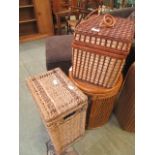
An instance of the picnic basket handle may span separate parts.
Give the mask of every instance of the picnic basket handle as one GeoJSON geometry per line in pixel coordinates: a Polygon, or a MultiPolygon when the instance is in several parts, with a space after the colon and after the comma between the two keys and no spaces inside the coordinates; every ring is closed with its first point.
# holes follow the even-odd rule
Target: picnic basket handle
{"type": "Polygon", "coordinates": [[[74,111],[65,116],[63,118],[64,121],[68,120],[69,118],[73,117],[73,114],[74,116],[77,112],[78,111],[74,111]]]}
{"type": "Polygon", "coordinates": [[[100,28],[105,27],[110,27],[108,28],[114,27],[114,26],[116,22],[116,20],[112,15],[108,14],[104,14],[103,18],[100,23],[99,26],[100,28]]]}
{"type": "MultiPolygon", "coordinates": [[[[109,27],[109,28],[114,26],[116,22],[116,19],[110,14],[105,13],[103,16],[103,18],[100,24],[98,25],[102,28],[103,27],[109,27]]],[[[98,14],[98,9],[95,9],[95,10],[91,12],[86,16],[84,20],[86,20],[92,16],[92,15],[97,14],[98,14]]]]}
{"type": "Polygon", "coordinates": [[[85,17],[84,19],[86,20],[87,19],[94,14],[97,14],[98,13],[98,9],[96,9],[91,12],[86,16],[85,17]]]}

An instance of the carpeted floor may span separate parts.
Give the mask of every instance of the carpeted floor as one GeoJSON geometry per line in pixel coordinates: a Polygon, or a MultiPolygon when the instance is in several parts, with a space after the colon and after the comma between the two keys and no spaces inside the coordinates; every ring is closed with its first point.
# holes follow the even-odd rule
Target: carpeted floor
{"type": "MultiPolygon", "coordinates": [[[[20,107],[19,111],[20,115],[20,155],[47,155],[47,150],[46,143],[49,139],[47,132],[42,122],[37,108],[32,97],[27,88],[25,79],[29,76],[37,74],[46,71],[45,58],[45,39],[36,41],[20,44],[20,62],[19,66],[20,70],[20,82],[19,80],[20,86],[20,97],[19,99],[20,107]]],[[[121,129],[114,115],[113,114],[108,123],[102,127],[97,129],[86,131],[85,136],[80,139],[73,144],[69,149],[74,151],[71,151],[80,155],[134,155],[135,149],[135,138],[134,134],[129,133],[121,129]]],[[[65,155],[71,155],[70,153],[65,155]]]]}

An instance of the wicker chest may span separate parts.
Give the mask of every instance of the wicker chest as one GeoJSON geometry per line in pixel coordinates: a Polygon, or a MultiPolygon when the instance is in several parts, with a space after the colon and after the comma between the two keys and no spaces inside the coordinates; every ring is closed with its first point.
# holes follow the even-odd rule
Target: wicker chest
{"type": "Polygon", "coordinates": [[[107,123],[112,112],[115,104],[116,97],[119,91],[123,81],[122,74],[119,78],[115,86],[109,89],[104,88],[100,87],[90,84],[84,82],[79,80],[72,77],[71,70],[69,73],[70,78],[74,83],[77,86],[87,95],[89,100],[88,103],[87,118],[86,125],[87,129],[91,129],[93,128],[100,127],[106,123],[107,123]]]}
{"type": "Polygon", "coordinates": [[[114,86],[118,80],[125,62],[126,58],[129,53],[132,43],[134,35],[134,21],[128,20],[123,18],[115,17],[108,14],[104,15],[92,15],[87,19],[83,21],[76,27],[74,35],[74,39],[72,45],[72,61],[73,69],[72,73],[73,77],[86,82],[107,88],[110,88],[114,86]],[[111,21],[113,23],[112,26],[108,25],[108,21],[111,21]]]}
{"type": "Polygon", "coordinates": [[[48,131],[50,137],[57,153],[57,154],[61,154],[67,146],[73,142],[75,140],[84,134],[85,130],[85,124],[87,105],[87,96],[82,93],[66,76],[59,67],[55,69],[41,75],[32,77],[28,79],[28,85],[34,98],[35,98],[37,104],[40,110],[41,115],[44,123],[48,131]]]}

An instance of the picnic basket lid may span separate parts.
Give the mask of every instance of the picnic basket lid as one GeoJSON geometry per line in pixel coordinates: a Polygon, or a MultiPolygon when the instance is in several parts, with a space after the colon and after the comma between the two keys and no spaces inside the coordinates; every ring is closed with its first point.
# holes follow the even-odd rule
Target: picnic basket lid
{"type": "MultiPolygon", "coordinates": [[[[134,21],[119,17],[113,17],[113,16],[109,14],[99,15],[94,14],[87,19],[83,20],[80,24],[78,24],[75,30],[76,33],[84,34],[90,36],[94,35],[95,36],[99,36],[103,38],[107,38],[117,40],[117,41],[132,42],[134,35],[134,21]],[[114,21],[115,21],[114,25],[110,27],[106,26],[104,26],[104,18],[107,15],[111,16],[112,19],[112,16],[114,21]],[[101,26],[102,24],[103,26],[101,26]]],[[[108,16],[107,18],[109,18],[108,16]]]]}
{"type": "Polygon", "coordinates": [[[27,81],[29,87],[34,98],[35,98],[36,102],[38,105],[42,115],[46,122],[51,121],[55,119],[66,112],[79,107],[87,103],[87,96],[82,93],[82,91],[77,88],[69,79],[63,72],[60,68],[56,68],[52,70],[38,76],[34,76],[29,78],[27,81]]]}

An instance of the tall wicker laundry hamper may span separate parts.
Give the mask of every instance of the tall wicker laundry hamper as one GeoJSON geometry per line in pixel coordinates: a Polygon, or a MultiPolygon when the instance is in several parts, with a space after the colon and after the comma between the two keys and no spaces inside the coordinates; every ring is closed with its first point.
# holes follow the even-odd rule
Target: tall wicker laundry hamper
{"type": "Polygon", "coordinates": [[[121,127],[125,130],[129,132],[135,132],[135,64],[133,63],[130,67],[126,76],[123,87],[122,88],[120,95],[117,102],[115,110],[115,114],[121,127]]]}
{"type": "Polygon", "coordinates": [[[112,88],[117,82],[121,74],[126,58],[129,53],[134,36],[134,21],[118,17],[114,17],[109,14],[99,15],[94,14],[90,15],[78,25],[75,30],[74,37],[72,44],[72,68],[73,66],[72,75],[73,77],[82,81],[83,81],[106,88],[112,88]],[[111,21],[111,26],[110,24],[111,21]]]}
{"type": "Polygon", "coordinates": [[[64,152],[65,148],[75,140],[84,134],[85,130],[85,125],[87,105],[87,96],[82,93],[69,79],[62,71],[60,68],[57,68],[45,73],[38,76],[35,76],[28,79],[28,85],[35,100],[40,110],[41,115],[44,123],[48,131],[50,137],[55,148],[56,152],[58,155],[64,152]]]}
{"type": "Polygon", "coordinates": [[[123,79],[122,74],[119,78],[115,86],[110,89],[107,89],[90,84],[76,79],[72,77],[71,71],[69,71],[69,76],[76,86],[80,88],[86,95],[88,95],[89,100],[88,103],[87,118],[86,125],[87,129],[90,129],[102,126],[103,125],[108,121],[114,107],[116,96],[118,93],[122,83],[123,79]]]}

